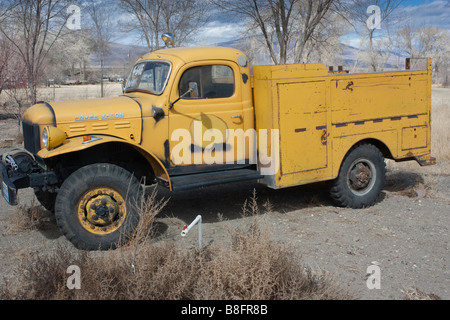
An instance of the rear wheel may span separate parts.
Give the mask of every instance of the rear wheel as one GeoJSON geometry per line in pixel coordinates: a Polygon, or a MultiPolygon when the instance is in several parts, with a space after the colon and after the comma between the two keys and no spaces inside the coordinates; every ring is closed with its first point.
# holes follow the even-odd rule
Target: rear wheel
{"type": "Polygon", "coordinates": [[[56,198],[55,213],[58,225],[63,233],[77,248],[87,250],[102,250],[113,249],[124,243],[136,227],[139,220],[139,216],[137,202],[143,194],[140,183],[132,174],[120,167],[110,164],[95,164],[81,168],[68,177],[61,187],[56,198]]]}
{"type": "Polygon", "coordinates": [[[376,201],[384,185],[386,172],[384,158],[380,151],[374,146],[370,144],[361,144],[350,151],[344,160],[341,167],[338,178],[333,183],[330,191],[332,199],[339,205],[354,208],[362,208],[372,206],[376,201]]]}

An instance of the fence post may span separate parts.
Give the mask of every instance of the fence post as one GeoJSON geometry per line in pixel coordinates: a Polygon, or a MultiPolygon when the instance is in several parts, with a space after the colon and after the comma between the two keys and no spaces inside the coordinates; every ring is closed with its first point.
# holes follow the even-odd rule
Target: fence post
{"type": "Polygon", "coordinates": [[[198,223],[198,236],[199,246],[199,250],[201,250],[202,246],[202,219],[201,215],[198,215],[194,221],[188,226],[186,225],[184,226],[182,231],[181,236],[185,237],[194,225],[198,223]]]}

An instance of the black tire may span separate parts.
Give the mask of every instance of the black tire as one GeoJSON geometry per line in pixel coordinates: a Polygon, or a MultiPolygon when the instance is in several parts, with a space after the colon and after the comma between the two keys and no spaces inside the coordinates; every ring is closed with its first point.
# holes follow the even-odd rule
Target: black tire
{"type": "Polygon", "coordinates": [[[369,207],[375,204],[380,194],[385,182],[386,171],[384,158],[378,148],[370,144],[360,144],[353,148],[347,155],[342,163],[338,177],[334,180],[330,189],[330,193],[333,200],[340,206],[348,207],[356,209],[369,207]]]}
{"type": "Polygon", "coordinates": [[[137,178],[121,167],[110,164],[96,164],[83,167],[70,175],[62,185],[57,196],[55,206],[55,214],[58,226],[66,238],[78,248],[84,250],[103,250],[114,249],[127,241],[129,236],[137,226],[139,219],[137,202],[143,195],[143,190],[137,178]]]}
{"type": "Polygon", "coordinates": [[[57,193],[53,193],[46,191],[41,190],[43,189],[38,188],[34,189],[34,193],[37,199],[42,206],[47,210],[51,212],[54,212],[55,208],[55,204],[57,195],[57,193]]]}

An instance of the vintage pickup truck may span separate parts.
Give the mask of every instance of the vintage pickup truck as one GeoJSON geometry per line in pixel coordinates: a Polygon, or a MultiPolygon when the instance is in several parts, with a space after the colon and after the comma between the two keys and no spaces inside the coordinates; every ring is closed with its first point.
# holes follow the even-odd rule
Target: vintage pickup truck
{"type": "Polygon", "coordinates": [[[28,109],[23,117],[24,148],[11,150],[2,155],[0,162],[2,193],[8,204],[17,205],[17,191],[23,188],[34,188],[35,194],[43,206],[54,212],[61,231],[76,247],[88,250],[116,248],[136,228],[139,218],[138,202],[146,185],[157,183],[174,191],[217,184],[254,180],[272,188],[283,188],[322,181],[329,181],[331,196],[338,205],[359,208],[370,206],[376,202],[385,182],[385,158],[400,161],[415,160],[422,165],[434,164],[430,149],[431,75],[431,60],[424,70],[361,74],[334,71],[321,64],[300,64],[251,67],[244,53],[233,48],[206,47],[202,48],[168,48],[152,52],[139,59],[131,72],[122,95],[115,98],[62,102],[40,102],[28,109]]]}

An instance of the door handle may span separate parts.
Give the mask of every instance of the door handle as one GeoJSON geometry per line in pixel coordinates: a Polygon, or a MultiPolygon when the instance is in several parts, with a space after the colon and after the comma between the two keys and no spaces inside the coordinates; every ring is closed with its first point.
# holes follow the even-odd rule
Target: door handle
{"type": "Polygon", "coordinates": [[[242,115],[237,115],[235,116],[230,117],[233,119],[242,119],[242,115]]]}

